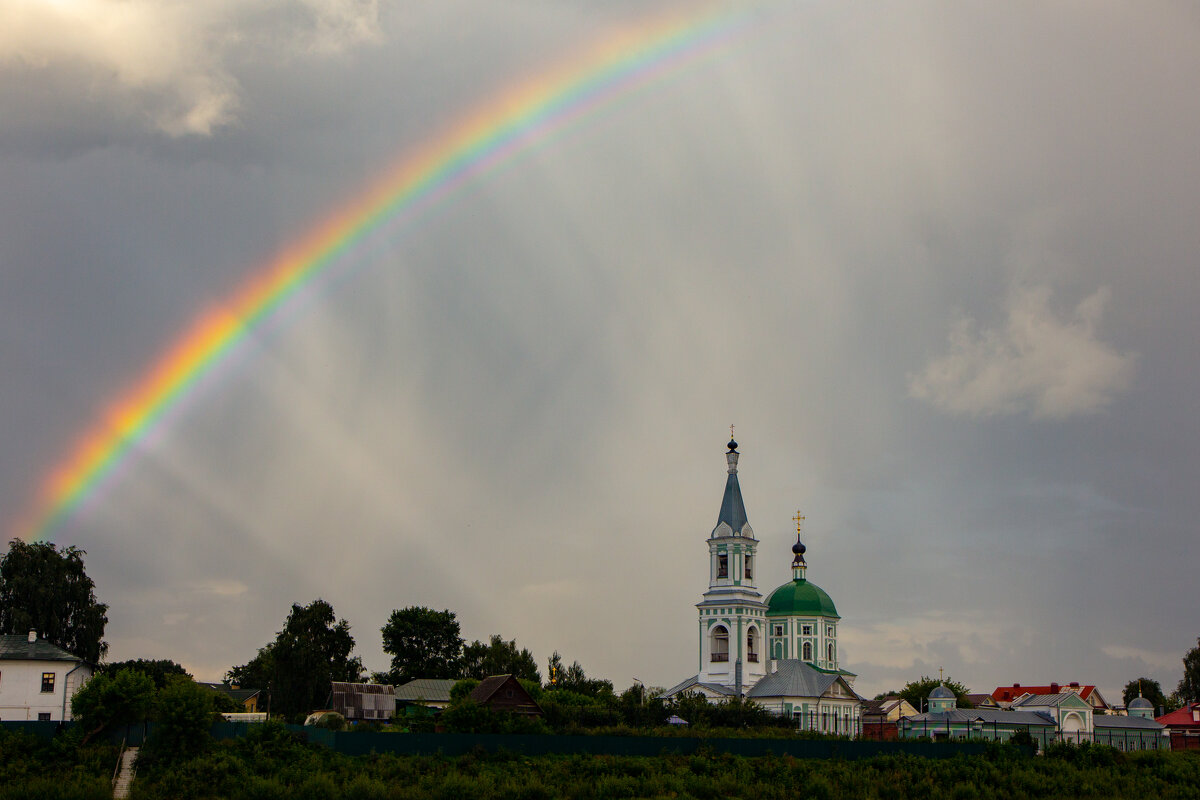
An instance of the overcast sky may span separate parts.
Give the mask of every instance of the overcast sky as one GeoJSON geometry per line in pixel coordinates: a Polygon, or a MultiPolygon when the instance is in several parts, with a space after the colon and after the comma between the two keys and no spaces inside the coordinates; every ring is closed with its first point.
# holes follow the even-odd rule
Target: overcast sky
{"type": "MultiPolygon", "coordinates": [[[[355,267],[255,335],[192,393],[53,539],[82,549],[109,616],[110,659],[171,658],[211,681],[273,639],[292,603],[324,598],[349,622],[368,669],[387,668],[378,633],[392,610],[415,604],[456,611],[468,640],[498,633],[532,649],[542,668],[553,650],[617,685],[671,685],[697,672],[696,604],[707,585],[707,545],[725,484],[724,444],[734,423],[764,593],[789,578],[794,511],[804,510],[811,579],[831,593],[843,618],[841,658],[867,697],[942,668],[978,692],[1006,683],[1093,682],[1112,700],[1126,681],[1146,674],[1172,690],[1200,631],[1196,520],[1200,518],[1200,224],[1200,14],[1193,3],[947,2],[747,4],[767,15],[704,58],[600,109],[359,255],[355,267]]],[[[570,60],[593,42],[695,4],[450,0],[433,3],[362,0],[0,1],[0,510],[15,523],[82,434],[204,312],[396,161],[506,89],[570,60]]]]}

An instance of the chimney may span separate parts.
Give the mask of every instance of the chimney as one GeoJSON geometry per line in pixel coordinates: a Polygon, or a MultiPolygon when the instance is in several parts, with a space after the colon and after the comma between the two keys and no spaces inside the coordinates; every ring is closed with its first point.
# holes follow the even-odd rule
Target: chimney
{"type": "Polygon", "coordinates": [[[1059,684],[1052,682],[1049,687],[1051,695],[1052,694],[1058,693],[1061,688],[1059,684]]]}
{"type": "Polygon", "coordinates": [[[32,643],[36,642],[37,638],[37,634],[36,630],[30,630],[28,634],[28,643],[32,643]]]}
{"type": "Polygon", "coordinates": [[[1013,686],[1013,688],[1020,688],[1020,684],[1018,683],[1014,683],[1013,686]]]}
{"type": "Polygon", "coordinates": [[[1076,691],[1077,693],[1080,687],[1080,686],[1079,682],[1071,682],[1069,685],[1071,689],[1076,691]]]}

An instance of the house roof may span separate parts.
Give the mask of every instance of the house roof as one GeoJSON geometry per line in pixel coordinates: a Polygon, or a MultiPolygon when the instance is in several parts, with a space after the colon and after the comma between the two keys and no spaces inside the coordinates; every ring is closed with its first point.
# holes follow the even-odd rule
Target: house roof
{"type": "Polygon", "coordinates": [[[974,707],[995,707],[995,702],[991,695],[986,693],[968,693],[964,696],[974,707]]]}
{"type": "Polygon", "coordinates": [[[1066,692],[1076,693],[1085,700],[1090,700],[1094,692],[1104,708],[1108,705],[1096,689],[1095,685],[1067,684],[1052,683],[1048,685],[1033,685],[1027,686],[1019,684],[997,687],[990,696],[998,702],[1009,702],[1025,694],[1045,695],[1066,692]]]}
{"type": "Polygon", "coordinates": [[[704,689],[716,694],[731,696],[735,694],[735,689],[719,684],[699,682],[698,675],[689,678],[677,684],[664,692],[662,697],[671,697],[680,692],[688,690],[697,690],[704,689]]]}
{"type": "Polygon", "coordinates": [[[45,661],[55,661],[84,662],[84,660],[74,655],[45,639],[39,638],[30,643],[27,635],[0,635],[0,660],[45,661]]]}
{"type": "MultiPolygon", "coordinates": [[[[796,659],[785,659],[777,662],[778,666],[776,671],[768,674],[758,681],[747,693],[747,697],[822,697],[842,676],[837,673],[817,670],[804,661],[796,659]]],[[[846,684],[852,698],[862,699],[846,684]]]]}
{"type": "Polygon", "coordinates": [[[226,695],[238,702],[242,702],[260,693],[261,689],[245,688],[235,688],[227,684],[212,682],[197,682],[197,684],[216,692],[226,695]]]}
{"type": "Polygon", "coordinates": [[[1074,701],[1080,701],[1084,699],[1073,692],[1060,692],[1051,694],[1031,694],[1019,698],[1012,703],[1013,708],[1026,706],[1037,707],[1057,707],[1064,704],[1070,704],[1074,701]]]}
{"type": "Polygon", "coordinates": [[[982,709],[956,709],[943,712],[928,712],[905,718],[914,729],[928,722],[932,728],[935,724],[955,723],[969,723],[977,720],[986,724],[1032,726],[1054,726],[1055,722],[1042,712],[1018,711],[984,708],[982,709]]]}
{"type": "Polygon", "coordinates": [[[395,688],[395,696],[398,701],[416,701],[421,700],[433,703],[449,703],[451,690],[458,681],[457,679],[438,679],[427,678],[423,679],[416,679],[395,688]]]}
{"type": "Polygon", "coordinates": [[[1200,728],[1200,721],[1197,721],[1195,712],[1200,712],[1200,703],[1191,703],[1177,710],[1156,718],[1157,722],[1172,728],[1200,728]]]}
{"type": "Polygon", "coordinates": [[[1095,728],[1140,729],[1156,730],[1161,731],[1165,726],[1157,721],[1141,717],[1133,716],[1103,715],[1094,715],[1092,724],[1095,728]]]}

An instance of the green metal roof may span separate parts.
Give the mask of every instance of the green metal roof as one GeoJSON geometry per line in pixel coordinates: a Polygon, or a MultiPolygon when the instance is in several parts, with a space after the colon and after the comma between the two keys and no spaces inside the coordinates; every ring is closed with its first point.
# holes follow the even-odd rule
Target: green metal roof
{"type": "Polygon", "coordinates": [[[766,613],[767,617],[778,616],[824,616],[840,619],[835,606],[829,595],[819,587],[804,578],[794,580],[779,587],[772,592],[767,600],[768,609],[766,613]]]}

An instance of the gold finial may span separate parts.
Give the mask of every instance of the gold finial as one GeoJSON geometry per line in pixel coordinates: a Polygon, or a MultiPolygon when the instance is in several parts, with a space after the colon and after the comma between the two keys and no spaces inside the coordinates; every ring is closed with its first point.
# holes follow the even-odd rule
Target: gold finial
{"type": "Polygon", "coordinates": [[[732,441],[735,437],[734,436],[734,427],[735,427],[732,423],[730,426],[730,438],[732,441]]]}
{"type": "Polygon", "coordinates": [[[796,523],[796,530],[798,536],[802,533],[802,525],[806,517],[798,509],[796,513],[792,518],[796,523]]]}

